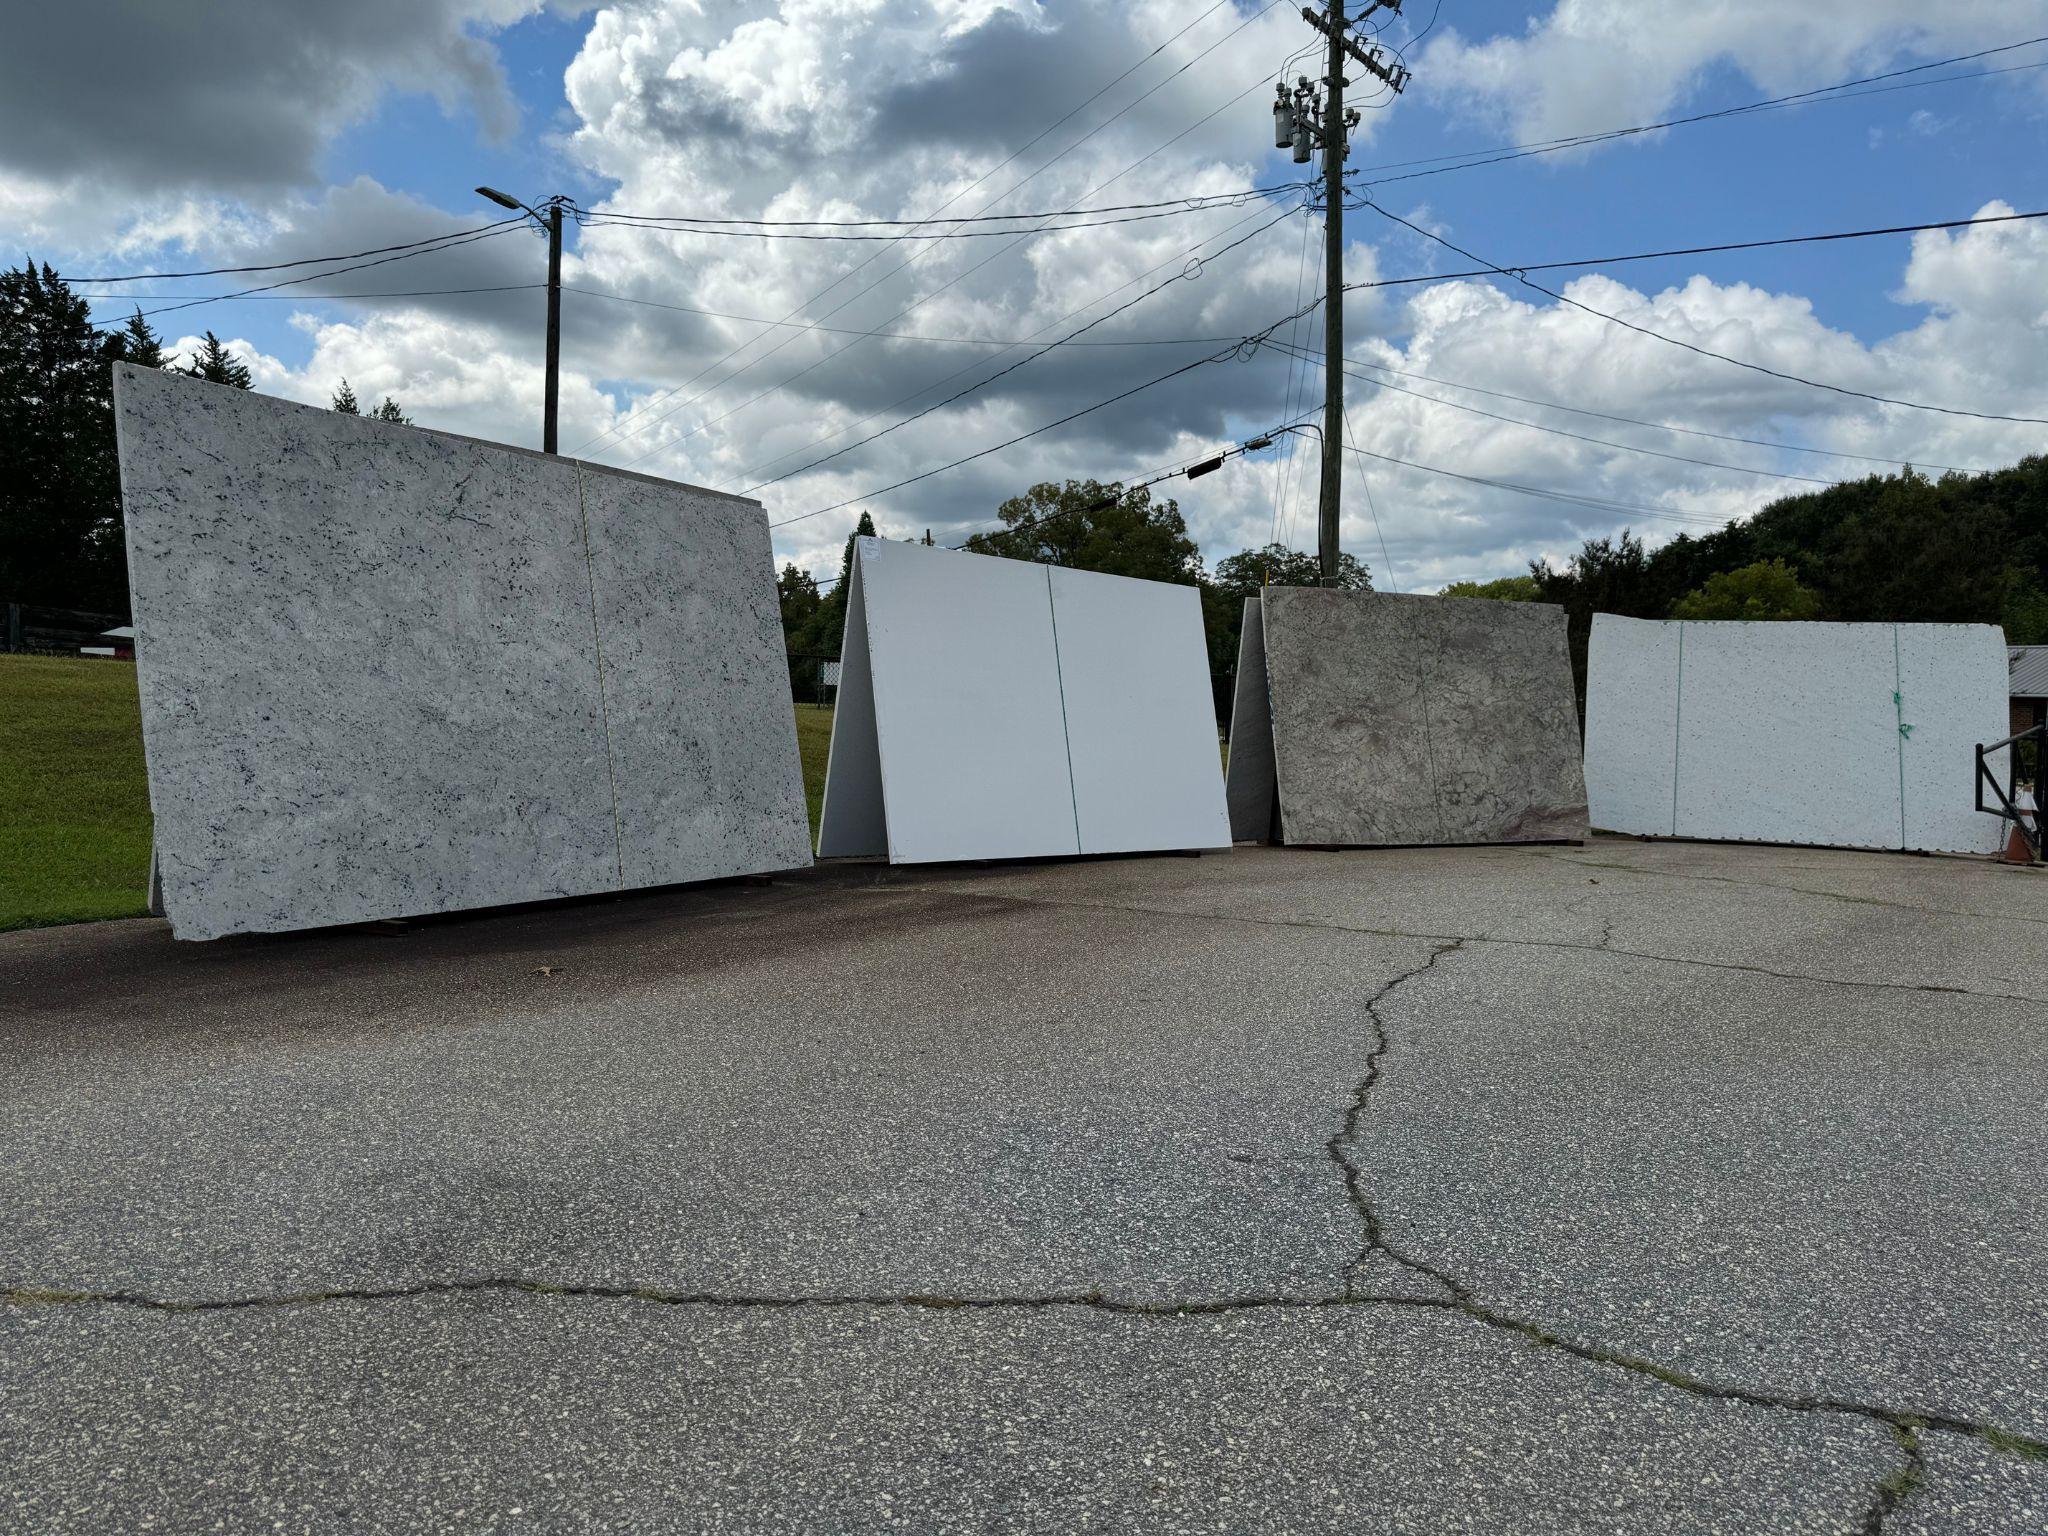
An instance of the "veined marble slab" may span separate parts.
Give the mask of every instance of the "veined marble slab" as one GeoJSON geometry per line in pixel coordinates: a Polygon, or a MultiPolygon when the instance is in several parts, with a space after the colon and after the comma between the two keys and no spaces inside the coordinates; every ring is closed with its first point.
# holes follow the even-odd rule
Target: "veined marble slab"
{"type": "Polygon", "coordinates": [[[790,866],[802,856],[804,816],[779,645],[763,647],[752,605],[774,600],[759,506],[511,448],[319,410],[150,370],[116,368],[117,423],[145,741],[163,905],[181,939],[439,912],[790,866]],[[659,750],[681,711],[733,756],[750,755],[760,796],[709,826],[686,811],[745,775],[727,761],[707,775],[705,752],[659,750]],[[776,683],[785,743],[767,717],[763,670],[776,683]],[[662,692],[647,657],[688,666],[662,692]],[[642,562],[671,567],[669,592],[645,584],[642,562]]]}
{"type": "Polygon", "coordinates": [[[1864,623],[1648,621],[1596,614],[1589,649],[1586,772],[1595,826],[1643,835],[1953,852],[1995,852],[2003,841],[2004,823],[1974,810],[1975,745],[2007,734],[2006,657],[2003,633],[1993,626],[1864,623]]]}
{"type": "Polygon", "coordinates": [[[1561,609],[1548,605],[1302,588],[1268,588],[1258,601],[1265,697],[1242,668],[1233,729],[1232,779],[1238,783],[1240,743],[1247,754],[1236,833],[1255,836],[1261,712],[1267,713],[1282,840],[1290,844],[1368,846],[1569,840],[1587,835],[1577,718],[1561,609]]]}

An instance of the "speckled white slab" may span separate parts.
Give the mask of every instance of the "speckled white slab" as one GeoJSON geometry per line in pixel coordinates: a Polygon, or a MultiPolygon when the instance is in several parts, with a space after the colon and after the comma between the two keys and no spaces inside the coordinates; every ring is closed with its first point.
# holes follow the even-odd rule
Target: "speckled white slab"
{"type": "Polygon", "coordinates": [[[1974,745],[2006,734],[2006,663],[2002,632],[1991,626],[1651,621],[1596,615],[1589,648],[1587,778],[1594,825],[1619,832],[1723,840],[1962,852],[1995,852],[2003,836],[2000,822],[1973,810],[1974,745]]]}
{"type": "Polygon", "coordinates": [[[810,839],[769,536],[760,504],[681,485],[622,474],[579,465],[600,639],[605,713],[616,785],[622,882],[637,887],[799,867],[810,863],[810,839]]]}
{"type": "MultiPolygon", "coordinates": [[[[126,365],[116,370],[117,422],[146,752],[164,908],[181,939],[450,911],[737,872],[728,838],[713,846],[642,831],[629,856],[622,826],[650,827],[695,761],[653,764],[630,729],[609,741],[603,648],[636,660],[643,648],[717,641],[691,611],[653,612],[644,594],[620,593],[617,633],[602,647],[592,582],[598,559],[625,569],[627,543],[687,574],[706,549],[668,547],[624,512],[596,540],[586,539],[585,492],[596,482],[629,478],[652,498],[696,506],[704,493],[469,439],[354,418],[126,365]],[[625,774],[611,756],[620,745],[635,755],[625,774]]],[[[700,655],[695,668],[710,678],[748,678],[729,698],[707,683],[696,700],[708,712],[761,711],[761,649],[700,655]]],[[[739,609],[773,598],[764,527],[733,557],[750,582],[723,570],[711,604],[739,609]]],[[[790,822],[804,826],[800,790],[754,836],[752,870],[789,866],[790,822]]],[[[794,783],[795,744],[778,753],[764,720],[729,738],[771,755],[755,768],[773,783],[794,783]]],[[[628,679],[629,714],[652,717],[643,679],[628,679]]],[[[730,524],[703,524],[707,549],[732,536],[730,524]]],[[[774,680],[784,675],[778,647],[764,662],[774,680]]],[[[735,502],[759,526],[759,507],[735,502]]]]}
{"type": "Polygon", "coordinates": [[[1263,640],[1281,828],[1289,844],[1367,846],[1571,840],[1587,835],[1578,723],[1561,610],[1551,605],[1301,588],[1270,588],[1261,594],[1263,640]]]}

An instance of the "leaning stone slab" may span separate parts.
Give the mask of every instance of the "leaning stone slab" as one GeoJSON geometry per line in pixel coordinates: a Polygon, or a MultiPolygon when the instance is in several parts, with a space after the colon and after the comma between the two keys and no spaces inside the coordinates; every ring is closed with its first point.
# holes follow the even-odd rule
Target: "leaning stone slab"
{"type": "Polygon", "coordinates": [[[783,868],[807,862],[805,815],[777,625],[766,524],[756,503],[493,444],[336,414],[125,365],[115,371],[117,422],[144,728],[162,903],[179,938],[201,938],[423,914],[783,868]]]}
{"type": "Polygon", "coordinates": [[[1594,823],[1604,829],[1649,836],[1954,852],[1994,853],[2003,843],[2005,824],[1975,810],[1975,744],[2001,740],[2008,730],[2007,657],[2003,631],[1988,625],[1640,620],[1602,614],[1594,617],[1589,650],[1586,766],[1594,823]]]}
{"type": "Polygon", "coordinates": [[[1281,840],[1289,844],[1371,846],[1572,840],[1588,834],[1579,734],[1562,610],[1551,605],[1270,587],[1259,597],[1258,625],[1246,621],[1246,646],[1258,654],[1241,658],[1230,770],[1234,836],[1264,839],[1264,784],[1272,783],[1281,840]]]}

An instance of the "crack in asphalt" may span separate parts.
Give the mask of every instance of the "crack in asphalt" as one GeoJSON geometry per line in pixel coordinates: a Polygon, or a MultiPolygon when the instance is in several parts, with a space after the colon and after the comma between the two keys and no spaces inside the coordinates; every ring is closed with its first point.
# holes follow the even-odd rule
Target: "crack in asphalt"
{"type": "Polygon", "coordinates": [[[1124,912],[1130,914],[1402,939],[1444,944],[1485,945],[1538,949],[1560,949],[1661,963],[1750,974],[1832,987],[1954,995],[2006,1001],[2048,1002],[2048,998],[1932,983],[1910,983],[1851,979],[1785,971],[1746,964],[1669,955],[1615,947],[1611,941],[1613,919],[1604,924],[1601,942],[1506,937],[1485,933],[1462,935],[1379,928],[1324,919],[1285,919],[1124,903],[1073,901],[1003,892],[966,891],[936,886],[896,886],[889,889],[1008,905],[1084,911],[1124,912]]]}
{"type": "Polygon", "coordinates": [[[1340,1130],[1325,1145],[1342,1172],[1345,1190],[1365,1233],[1365,1247],[1346,1271],[1349,1296],[1349,1275],[1376,1253],[1445,1289],[1450,1300],[1412,1303],[1454,1310],[1488,1327],[1520,1335],[1542,1347],[1556,1349],[1587,1362],[1621,1369],[1695,1396],[1788,1412],[1857,1416],[1886,1427],[1900,1447],[1903,1465],[1881,1480],[1857,1530],[1867,1536],[1879,1536],[1887,1519],[1923,1484],[1925,1467],[1921,1436],[1930,1429],[1969,1437],[1998,1453],[2048,1461],[2048,1442],[1957,1416],[1819,1395],[1777,1393],[1712,1381],[1644,1357],[1566,1337],[1534,1321],[1504,1312],[1480,1300],[1473,1290],[1449,1272],[1396,1248],[1387,1238],[1379,1214],[1365,1188],[1365,1172],[1353,1156],[1392,1038],[1380,1007],[1399,988],[1433,968],[1445,956],[1463,949],[1464,941],[1440,943],[1425,961],[1397,975],[1364,1004],[1374,1035],[1364,1074],[1340,1130]]]}

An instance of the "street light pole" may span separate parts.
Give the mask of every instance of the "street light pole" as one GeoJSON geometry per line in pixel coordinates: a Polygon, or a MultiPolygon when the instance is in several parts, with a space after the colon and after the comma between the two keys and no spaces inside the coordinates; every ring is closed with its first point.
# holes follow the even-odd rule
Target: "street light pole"
{"type": "Polygon", "coordinates": [[[503,207],[528,214],[548,236],[546,354],[544,397],[543,451],[551,455],[558,452],[558,412],[559,394],[561,263],[564,197],[549,198],[545,215],[508,194],[480,185],[475,190],[483,197],[503,207]]]}

